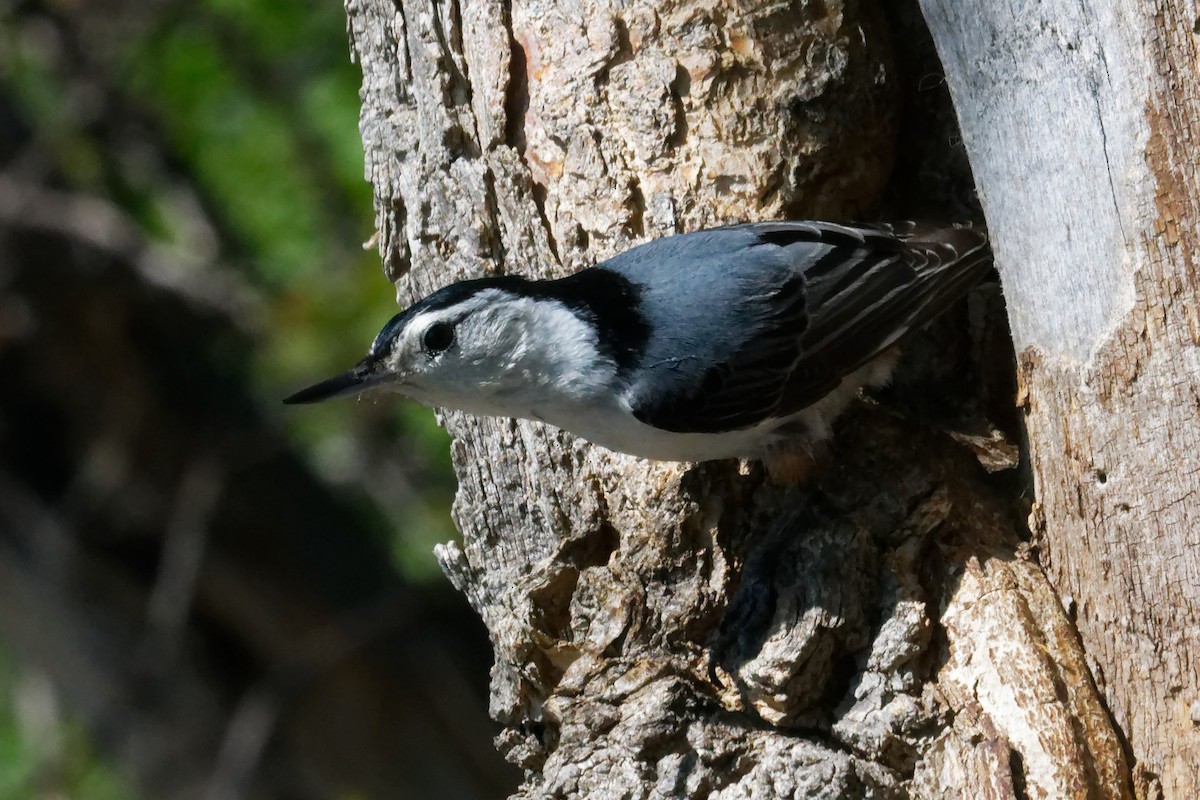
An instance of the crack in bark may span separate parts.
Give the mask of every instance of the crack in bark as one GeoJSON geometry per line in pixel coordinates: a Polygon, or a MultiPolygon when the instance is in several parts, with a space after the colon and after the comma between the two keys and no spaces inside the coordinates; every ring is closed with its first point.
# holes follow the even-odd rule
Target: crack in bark
{"type": "Polygon", "coordinates": [[[680,64],[676,63],[676,73],[674,79],[668,84],[674,113],[674,128],[667,142],[668,146],[676,151],[687,143],[689,128],[686,107],[684,99],[690,95],[691,77],[687,70],[680,64]]]}
{"type": "Polygon", "coordinates": [[[632,214],[628,224],[628,228],[631,236],[639,239],[645,236],[645,230],[644,221],[646,205],[640,182],[636,176],[631,181],[629,188],[630,192],[627,204],[632,214]]]}
{"type": "Polygon", "coordinates": [[[548,193],[547,188],[542,184],[535,181],[532,185],[533,198],[538,212],[539,219],[545,230],[549,248],[557,263],[562,265],[562,257],[554,231],[546,209],[548,193]]]}
{"type": "MultiPolygon", "coordinates": [[[[401,79],[392,83],[398,107],[411,105],[414,99],[410,90],[412,79],[413,60],[408,38],[410,30],[403,0],[393,0],[393,5],[401,32],[401,36],[395,37],[391,26],[384,27],[381,33],[383,39],[397,47],[403,54],[403,69],[397,71],[401,79]]],[[[358,42],[361,37],[357,36],[352,37],[352,41],[358,42]]],[[[364,87],[366,84],[366,76],[364,72],[364,87]]]]}
{"type": "Polygon", "coordinates": [[[1019,751],[1010,747],[1008,763],[1014,800],[1030,800],[1027,788],[1027,777],[1024,759],[1019,751]]]}
{"type": "MultiPolygon", "coordinates": [[[[467,65],[464,57],[462,69],[455,57],[455,51],[446,35],[439,10],[441,3],[437,0],[430,0],[431,21],[434,33],[442,52],[450,79],[451,101],[454,106],[470,106],[473,95],[472,87],[464,71],[467,65]]],[[[457,0],[449,0],[448,4],[452,20],[461,20],[457,0]]],[[[455,29],[459,34],[456,42],[458,54],[462,54],[461,23],[455,29]]]]}
{"type": "Polygon", "coordinates": [[[509,27],[509,43],[510,47],[509,76],[504,105],[506,117],[505,122],[505,141],[524,158],[526,145],[525,119],[528,112],[530,99],[529,89],[528,58],[524,49],[512,33],[511,21],[509,27]]]}

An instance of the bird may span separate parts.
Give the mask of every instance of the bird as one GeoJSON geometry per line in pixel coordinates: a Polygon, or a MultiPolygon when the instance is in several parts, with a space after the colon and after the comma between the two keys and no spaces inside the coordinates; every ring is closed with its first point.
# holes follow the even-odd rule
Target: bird
{"type": "Polygon", "coordinates": [[[566,277],[540,280],[507,274],[466,280],[440,288],[393,317],[378,334],[365,357],[352,369],[290,395],[284,403],[301,404],[382,389],[398,392],[423,404],[483,416],[540,420],[610,450],[659,461],[696,462],[734,458],[762,461],[777,483],[806,483],[837,417],[867,388],[885,386],[897,360],[897,345],[977,285],[992,267],[987,234],[980,225],[963,224],[773,221],[724,226],[657,238],[566,277]]]}

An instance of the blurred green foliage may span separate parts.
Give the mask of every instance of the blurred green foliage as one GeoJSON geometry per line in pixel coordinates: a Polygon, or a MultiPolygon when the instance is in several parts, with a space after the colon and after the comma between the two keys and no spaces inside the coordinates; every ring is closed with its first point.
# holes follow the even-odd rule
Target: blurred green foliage
{"type": "Polygon", "coordinates": [[[34,675],[22,675],[4,650],[0,647],[0,800],[49,800],[53,798],[70,798],[74,800],[131,800],[139,795],[104,760],[97,757],[82,725],[59,718],[52,691],[34,675]]]}
{"type": "MultiPolygon", "coordinates": [[[[244,386],[267,420],[283,432],[317,471],[357,503],[358,521],[387,541],[397,568],[409,581],[445,583],[432,555],[433,544],[455,536],[449,515],[454,489],[448,440],[431,411],[394,397],[288,409],[279,402],[286,393],[356,363],[383,324],[399,310],[374,248],[363,245],[374,236],[372,190],[364,178],[358,123],[360,71],[351,61],[341,4],[278,0],[203,0],[197,3],[152,3],[134,0],[97,4],[43,0],[0,2],[0,126],[15,121],[26,150],[0,166],[25,181],[108,204],[164,254],[170,270],[233,290],[226,310],[251,352],[209,354],[245,369],[244,386]]],[[[137,793],[97,756],[81,725],[59,712],[53,689],[35,672],[21,672],[0,648],[0,800],[131,800],[137,793]]]]}
{"type": "Polygon", "coordinates": [[[98,41],[71,40],[69,23],[53,35],[44,24],[0,7],[0,79],[18,103],[40,149],[72,189],[108,199],[129,214],[148,235],[196,269],[232,271],[254,291],[257,319],[240,321],[256,340],[247,387],[325,476],[362,500],[363,517],[389,538],[399,566],[410,580],[440,579],[431,546],[454,535],[449,515],[453,486],[447,436],[436,428],[433,413],[397,399],[286,410],[278,402],[289,390],[356,363],[382,324],[398,310],[374,249],[362,246],[374,234],[371,188],[364,178],[358,122],[360,72],[350,60],[341,5],[279,0],[211,0],[196,4],[127,4],[100,26],[89,27],[86,7],[47,5],[47,18],[61,17],[98,41]],[[138,125],[115,130],[95,122],[95,102],[117,103],[138,125]],[[100,87],[79,84],[80,72],[92,72],[100,87]]]}

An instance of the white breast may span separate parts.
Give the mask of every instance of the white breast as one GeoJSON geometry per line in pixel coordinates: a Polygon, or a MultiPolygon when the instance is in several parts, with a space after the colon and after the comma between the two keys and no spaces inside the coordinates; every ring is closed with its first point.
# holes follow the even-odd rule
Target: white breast
{"type": "Polygon", "coordinates": [[[729,458],[760,458],[769,446],[799,435],[814,443],[830,437],[833,420],[856,398],[861,387],[884,385],[895,363],[894,353],[888,353],[847,376],[839,386],[816,403],[788,417],[770,420],[752,428],[720,433],[676,433],[652,427],[639,421],[619,397],[604,400],[595,398],[583,405],[572,403],[547,405],[538,410],[537,418],[608,449],[654,460],[695,462],[729,458]]]}

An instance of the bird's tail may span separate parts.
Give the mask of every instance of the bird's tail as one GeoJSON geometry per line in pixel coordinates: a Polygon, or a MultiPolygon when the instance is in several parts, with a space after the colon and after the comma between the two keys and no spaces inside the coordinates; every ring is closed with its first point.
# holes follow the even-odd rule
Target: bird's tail
{"type": "Polygon", "coordinates": [[[971,288],[980,283],[992,268],[993,260],[987,232],[983,226],[970,223],[942,226],[918,222],[905,222],[878,226],[900,240],[914,257],[911,264],[918,274],[916,279],[893,310],[903,320],[896,320],[898,330],[908,332],[917,330],[942,313],[971,288]]]}

